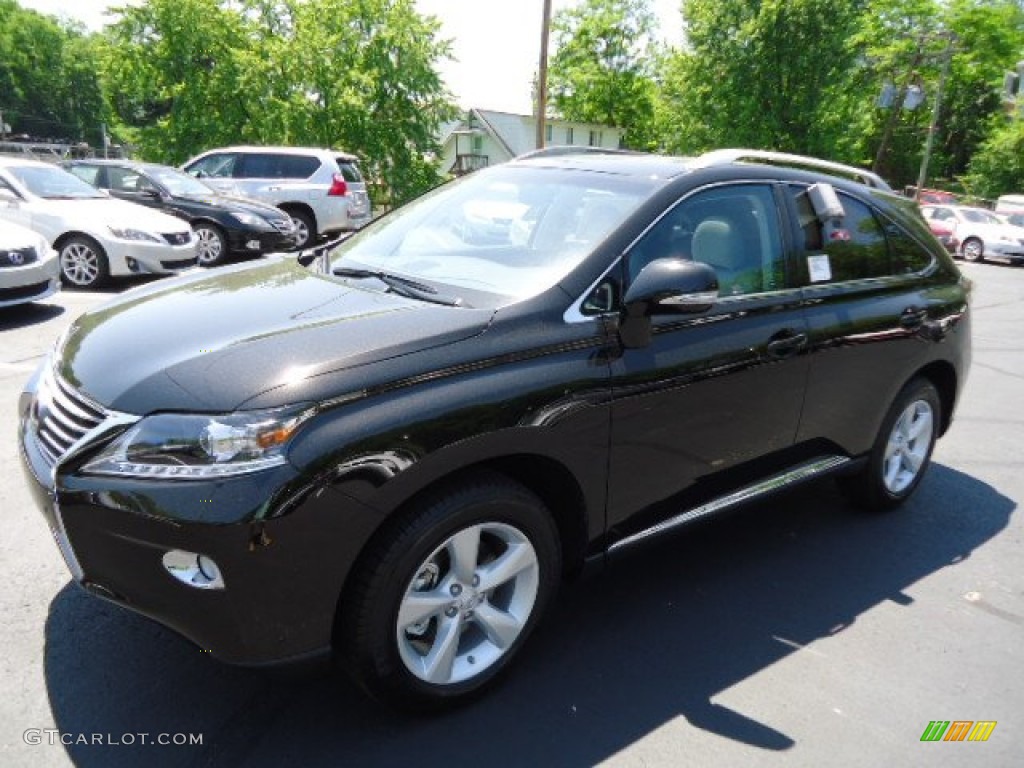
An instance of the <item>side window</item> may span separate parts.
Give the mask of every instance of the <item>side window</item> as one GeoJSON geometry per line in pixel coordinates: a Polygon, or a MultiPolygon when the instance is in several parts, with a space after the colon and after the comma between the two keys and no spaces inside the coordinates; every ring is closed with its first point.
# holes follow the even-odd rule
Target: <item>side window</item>
{"type": "MultiPolygon", "coordinates": [[[[932,257],[911,237],[894,223],[882,220],[865,204],[841,192],[837,193],[846,215],[841,221],[823,223],[815,216],[803,187],[791,187],[804,239],[803,245],[808,259],[806,276],[811,283],[832,283],[890,276],[920,271],[930,263],[932,257]],[[811,272],[811,259],[819,259],[823,255],[827,257],[826,262],[817,261],[813,276],[811,272]]],[[[946,209],[932,209],[932,218],[941,220],[946,209]]]]}
{"type": "Polygon", "coordinates": [[[226,153],[216,153],[205,157],[187,167],[187,171],[194,176],[198,175],[211,178],[232,178],[238,158],[238,154],[226,153]]]}
{"type": "Polygon", "coordinates": [[[307,179],[315,173],[321,164],[318,158],[306,155],[280,155],[276,157],[278,162],[277,172],[278,178],[297,179],[307,179]]]}
{"type": "Polygon", "coordinates": [[[278,164],[276,155],[251,153],[245,155],[241,158],[235,173],[236,178],[255,179],[278,178],[277,170],[278,164]]]}
{"type": "Polygon", "coordinates": [[[634,247],[628,255],[628,273],[631,280],[651,261],[661,258],[683,258],[702,262],[714,268],[718,276],[720,296],[760,293],[784,288],[786,284],[785,265],[776,204],[771,186],[766,184],[742,184],[705,190],[685,199],[670,210],[634,247]]]}
{"type": "Polygon", "coordinates": [[[93,186],[99,186],[99,173],[100,169],[98,166],[78,165],[73,165],[68,170],[80,179],[93,186]]]}
{"type": "Polygon", "coordinates": [[[129,169],[117,167],[108,167],[107,172],[109,189],[120,192],[136,192],[145,186],[140,183],[142,178],[137,172],[129,169]]]}
{"type": "Polygon", "coordinates": [[[357,165],[342,158],[337,158],[336,162],[343,177],[348,182],[362,182],[363,179],[357,165]]]}

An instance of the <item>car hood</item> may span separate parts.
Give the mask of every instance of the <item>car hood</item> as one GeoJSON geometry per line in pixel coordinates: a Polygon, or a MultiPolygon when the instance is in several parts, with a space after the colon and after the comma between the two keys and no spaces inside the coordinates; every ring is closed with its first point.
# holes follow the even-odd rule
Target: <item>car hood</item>
{"type": "Polygon", "coordinates": [[[492,310],[447,307],[347,284],[308,270],[283,255],[260,263],[208,272],[199,270],[129,292],[117,300],[78,318],[57,350],[57,369],[64,379],[104,407],[139,415],[164,410],[227,412],[272,389],[296,387],[310,378],[448,344],[483,332],[493,316],[492,310]]]}
{"type": "Polygon", "coordinates": [[[11,222],[0,220],[0,250],[7,249],[17,249],[31,246],[33,247],[38,246],[43,238],[40,234],[27,228],[11,222]]]}
{"type": "Polygon", "coordinates": [[[38,209],[60,218],[64,223],[64,230],[79,229],[90,232],[110,226],[119,227],[129,227],[157,234],[179,233],[188,230],[188,224],[177,218],[135,203],[104,197],[93,199],[61,200],[40,199],[35,205],[38,209]]]}
{"type": "Polygon", "coordinates": [[[267,219],[284,219],[288,216],[281,210],[273,206],[247,198],[212,194],[203,196],[194,195],[179,196],[174,199],[211,208],[230,212],[243,211],[255,214],[267,219]]]}

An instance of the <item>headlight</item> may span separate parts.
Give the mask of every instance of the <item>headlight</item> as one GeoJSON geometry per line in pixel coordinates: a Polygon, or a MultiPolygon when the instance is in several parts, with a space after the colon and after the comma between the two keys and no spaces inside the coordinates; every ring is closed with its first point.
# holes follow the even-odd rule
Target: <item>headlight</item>
{"type": "Polygon", "coordinates": [[[286,446],[299,425],[314,412],[310,409],[300,412],[292,408],[285,410],[243,412],[223,415],[160,414],[143,418],[82,468],[84,473],[99,475],[127,476],[160,479],[198,480],[251,473],[285,463],[286,446]]]}
{"type": "Polygon", "coordinates": [[[163,242],[161,238],[153,234],[136,229],[127,227],[123,228],[111,226],[108,228],[114,236],[120,239],[132,241],[163,242]]]}
{"type": "Polygon", "coordinates": [[[246,212],[232,212],[231,215],[242,224],[250,227],[267,230],[273,230],[272,226],[268,221],[257,215],[246,212]]]}

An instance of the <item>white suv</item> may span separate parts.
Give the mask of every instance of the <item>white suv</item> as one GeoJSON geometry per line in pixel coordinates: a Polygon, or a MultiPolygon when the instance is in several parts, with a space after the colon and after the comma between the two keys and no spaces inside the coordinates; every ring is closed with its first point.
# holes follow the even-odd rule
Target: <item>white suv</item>
{"type": "Polygon", "coordinates": [[[181,167],[224,194],[238,194],[270,203],[288,212],[295,223],[297,245],[301,248],[313,243],[320,234],[357,229],[371,220],[371,208],[365,182],[359,170],[356,157],[339,151],[313,148],[237,146],[211,150],[190,160],[181,167]]]}

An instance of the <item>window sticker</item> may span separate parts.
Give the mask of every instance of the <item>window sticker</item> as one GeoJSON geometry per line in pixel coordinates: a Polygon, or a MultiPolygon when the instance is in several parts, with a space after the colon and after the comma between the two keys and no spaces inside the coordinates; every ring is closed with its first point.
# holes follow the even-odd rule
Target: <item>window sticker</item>
{"type": "Polygon", "coordinates": [[[810,282],[814,283],[828,281],[832,279],[832,275],[829,257],[827,254],[807,256],[807,261],[810,278],[810,282]]]}

